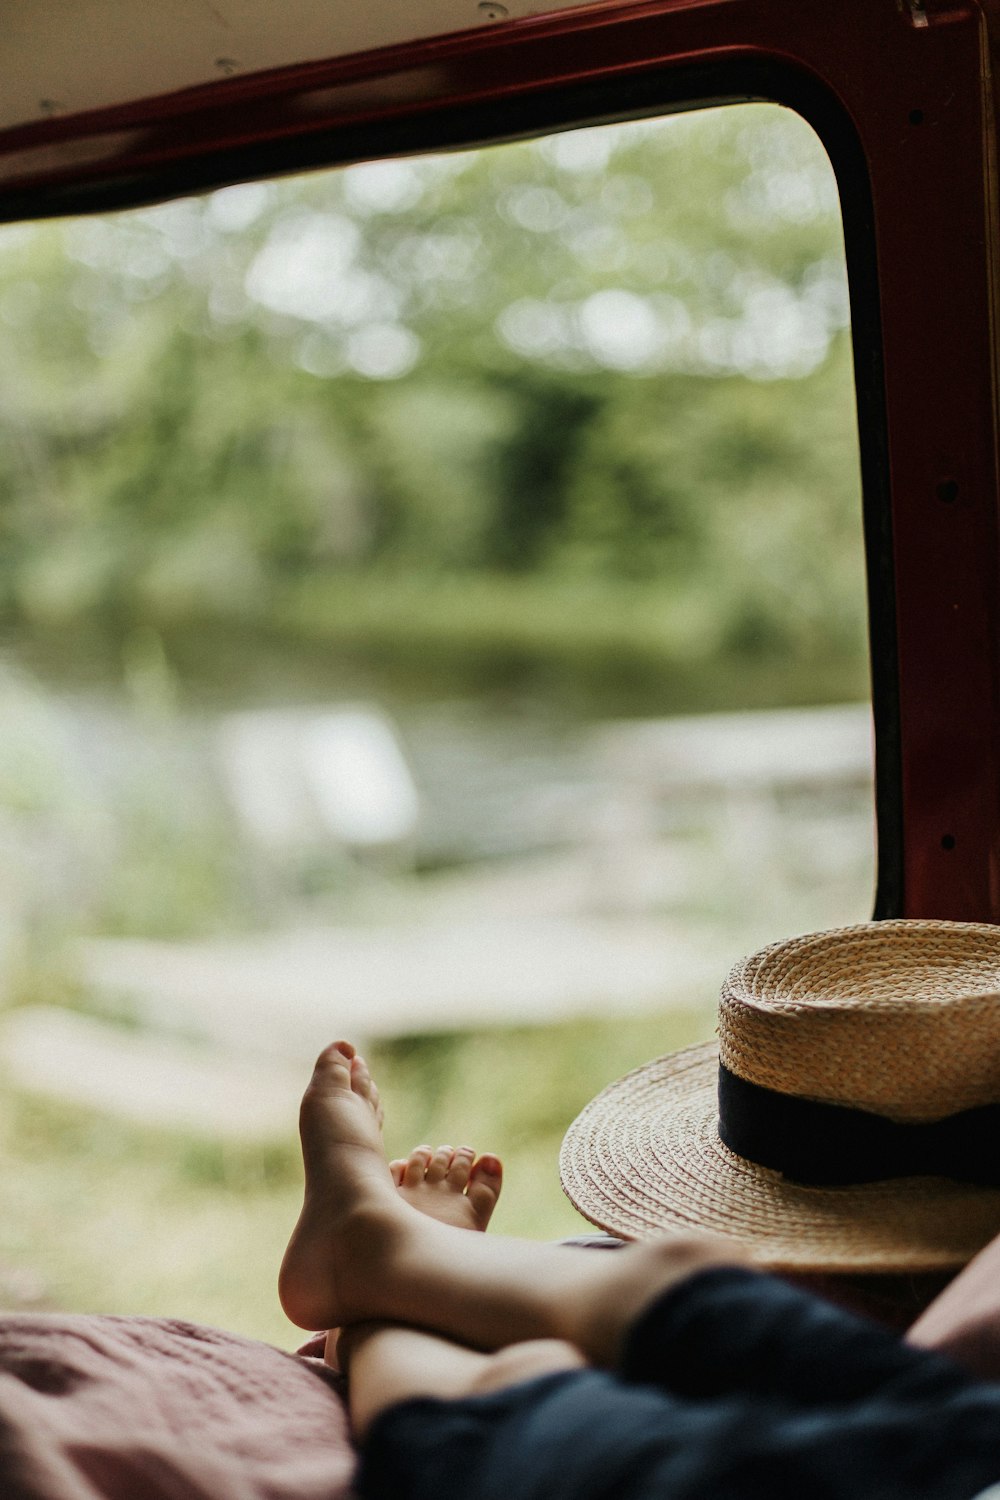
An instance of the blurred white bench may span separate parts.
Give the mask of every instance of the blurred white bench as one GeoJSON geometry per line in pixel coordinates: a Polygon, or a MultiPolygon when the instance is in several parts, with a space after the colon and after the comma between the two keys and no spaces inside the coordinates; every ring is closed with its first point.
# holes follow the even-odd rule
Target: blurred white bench
{"type": "Polygon", "coordinates": [[[257,842],[275,851],[291,850],[326,840],[354,851],[405,849],[415,833],[420,813],[419,796],[396,732],[386,715],[373,705],[354,704],[316,710],[290,709],[253,710],[227,715],[218,726],[218,745],[228,792],[244,828],[257,842]]]}

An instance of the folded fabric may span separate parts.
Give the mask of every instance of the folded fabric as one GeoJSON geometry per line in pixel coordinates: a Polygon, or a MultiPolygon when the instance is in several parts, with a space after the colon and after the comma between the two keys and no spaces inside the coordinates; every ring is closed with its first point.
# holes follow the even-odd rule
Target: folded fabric
{"type": "Polygon", "coordinates": [[[131,1317],[15,1314],[0,1316],[0,1492],[5,1500],[348,1500],[356,1462],[337,1379],[318,1362],[220,1331],[179,1321],[131,1317]]]}

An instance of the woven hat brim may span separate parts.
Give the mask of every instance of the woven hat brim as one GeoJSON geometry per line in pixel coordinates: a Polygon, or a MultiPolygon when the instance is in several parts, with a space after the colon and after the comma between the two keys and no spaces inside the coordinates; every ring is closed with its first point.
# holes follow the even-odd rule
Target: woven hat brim
{"type": "Polygon", "coordinates": [[[560,1171],[564,1192],[581,1214],[597,1226],[624,1239],[647,1239],[665,1234],[706,1232],[733,1239],[766,1267],[788,1271],[901,1273],[950,1269],[964,1264],[1000,1231],[1000,1190],[967,1185],[942,1178],[908,1178],[837,1188],[803,1187],[733,1154],[719,1139],[717,1128],[718,1050],[714,1041],[645,1064],[603,1090],[570,1125],[561,1150],[560,1171]]]}

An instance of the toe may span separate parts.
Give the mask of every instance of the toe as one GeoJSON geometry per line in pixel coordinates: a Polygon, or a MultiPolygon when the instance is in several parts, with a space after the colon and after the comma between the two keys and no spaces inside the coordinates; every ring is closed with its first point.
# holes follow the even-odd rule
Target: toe
{"type": "Polygon", "coordinates": [[[502,1165],[499,1159],[492,1155],[483,1155],[473,1166],[467,1191],[467,1197],[482,1227],[486,1227],[496,1205],[502,1185],[502,1165]]]}
{"type": "Polygon", "coordinates": [[[464,1191],[470,1177],[475,1154],[473,1148],[461,1145],[454,1153],[447,1175],[448,1184],[459,1192],[464,1191]]]}
{"type": "Polygon", "coordinates": [[[407,1165],[405,1160],[401,1159],[395,1159],[389,1162],[389,1168],[394,1184],[397,1188],[402,1185],[404,1178],[404,1173],[407,1165]]]}
{"type": "Polygon", "coordinates": [[[414,1187],[424,1182],[428,1165],[432,1155],[431,1148],[427,1146],[420,1146],[411,1151],[406,1163],[403,1179],[403,1186],[414,1187]]]}
{"type": "Polygon", "coordinates": [[[351,1086],[353,1091],[363,1097],[370,1099],[373,1085],[371,1075],[365,1060],[360,1054],[356,1054],[351,1061],[351,1086]]]}
{"type": "Polygon", "coordinates": [[[322,1090],[331,1087],[350,1090],[351,1084],[351,1072],[354,1050],[351,1044],[343,1041],[337,1041],[324,1048],[317,1058],[309,1088],[322,1090]]]}
{"type": "Polygon", "coordinates": [[[435,1184],[445,1181],[455,1149],[449,1145],[441,1145],[433,1154],[427,1168],[425,1179],[428,1183],[435,1184]]]}

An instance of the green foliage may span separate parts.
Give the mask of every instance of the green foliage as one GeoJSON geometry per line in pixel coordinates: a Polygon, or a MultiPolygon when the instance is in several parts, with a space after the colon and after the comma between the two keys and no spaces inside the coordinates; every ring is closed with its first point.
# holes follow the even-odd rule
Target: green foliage
{"type": "MultiPolygon", "coordinates": [[[[0,233],[0,611],[38,627],[81,620],[174,623],[208,617],[264,620],[309,597],[393,577],[465,580],[505,572],[580,591],[575,616],[587,609],[586,580],[620,581],[640,595],[671,590],[673,619],[712,617],[709,636],[718,659],[817,655],[858,662],[864,646],[858,478],[841,236],[832,171],[809,128],[774,106],[744,106],[654,122],[598,128],[458,156],[375,164],[268,185],[239,186],[151,210],[0,233]]],[[[661,642],[666,661],[689,649],[667,631],[661,642]]]]}

